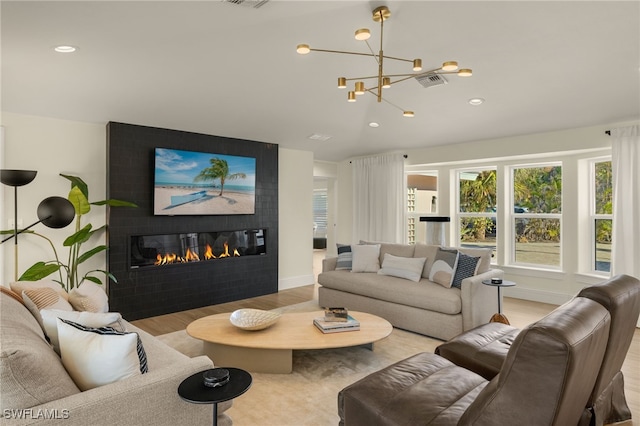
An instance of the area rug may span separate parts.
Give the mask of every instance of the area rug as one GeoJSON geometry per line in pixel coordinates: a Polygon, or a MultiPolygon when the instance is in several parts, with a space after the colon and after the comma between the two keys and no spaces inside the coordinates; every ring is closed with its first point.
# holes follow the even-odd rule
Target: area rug
{"type": "MultiPolygon", "coordinates": [[[[289,374],[276,374],[252,373],[253,383],[248,392],[234,400],[234,406],[226,412],[231,416],[236,426],[250,425],[309,426],[337,425],[339,421],[337,410],[337,395],[341,389],[367,375],[398,361],[420,352],[432,352],[441,341],[395,328],[389,337],[375,343],[373,351],[363,347],[317,350],[293,351],[293,372],[289,374]]],[[[190,357],[202,355],[202,342],[189,336],[184,330],[157,337],[170,346],[190,357]]],[[[317,302],[312,301],[278,309],[279,311],[294,312],[318,310],[317,302]]]]}

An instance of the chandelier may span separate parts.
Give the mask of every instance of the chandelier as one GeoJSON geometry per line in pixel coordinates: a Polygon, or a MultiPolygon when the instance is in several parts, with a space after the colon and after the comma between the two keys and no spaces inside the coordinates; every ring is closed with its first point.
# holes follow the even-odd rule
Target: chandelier
{"type": "Polygon", "coordinates": [[[472,75],[472,70],[467,68],[459,69],[457,61],[445,61],[440,68],[423,71],[421,59],[406,59],[383,55],[383,29],[384,21],[390,18],[390,10],[385,6],[381,6],[372,11],[372,20],[380,23],[380,45],[378,54],[374,53],[368,41],[371,35],[369,29],[363,28],[355,31],[355,39],[366,43],[371,53],[364,53],[311,48],[308,44],[299,44],[296,49],[298,53],[304,55],[313,51],[318,52],[334,53],[351,55],[368,56],[374,58],[377,63],[377,75],[350,78],[338,77],[338,88],[343,89],[347,87],[347,82],[355,81],[354,90],[348,91],[347,102],[356,102],[356,97],[368,92],[377,97],[377,102],[385,102],[402,111],[404,117],[414,117],[414,111],[403,109],[383,98],[383,89],[388,89],[393,85],[409,79],[449,74],[456,74],[461,77],[468,77],[472,75]],[[398,74],[385,74],[384,65],[385,60],[408,62],[412,64],[414,73],[398,74]],[[374,80],[373,85],[365,87],[365,80],[374,80]]]}

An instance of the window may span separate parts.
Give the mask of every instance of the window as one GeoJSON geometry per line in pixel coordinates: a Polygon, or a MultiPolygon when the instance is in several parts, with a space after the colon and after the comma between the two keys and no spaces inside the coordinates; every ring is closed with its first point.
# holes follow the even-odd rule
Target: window
{"type": "Polygon", "coordinates": [[[437,213],[437,172],[433,171],[426,171],[424,172],[412,172],[407,175],[407,240],[409,244],[414,244],[418,242],[424,242],[426,238],[426,222],[419,222],[419,217],[437,213]]]}
{"type": "Polygon", "coordinates": [[[492,169],[470,170],[457,172],[458,190],[458,206],[457,211],[460,242],[460,246],[492,247],[494,259],[496,254],[497,223],[496,218],[497,205],[496,200],[496,170],[492,169]]]}
{"type": "Polygon", "coordinates": [[[528,264],[556,268],[561,268],[561,224],[562,202],[562,167],[558,165],[544,165],[533,167],[516,167],[512,169],[512,177],[511,184],[512,190],[513,210],[510,214],[513,240],[512,262],[518,264],[528,264]]]}
{"type": "Polygon", "coordinates": [[[327,234],[327,189],[314,189],[313,196],[313,210],[314,232],[314,237],[326,238],[327,234]]]}
{"type": "Polygon", "coordinates": [[[612,169],[611,160],[605,161],[593,161],[592,166],[591,193],[592,197],[591,208],[592,240],[592,271],[606,273],[610,272],[611,268],[612,226],[613,191],[612,180],[612,169]]]}

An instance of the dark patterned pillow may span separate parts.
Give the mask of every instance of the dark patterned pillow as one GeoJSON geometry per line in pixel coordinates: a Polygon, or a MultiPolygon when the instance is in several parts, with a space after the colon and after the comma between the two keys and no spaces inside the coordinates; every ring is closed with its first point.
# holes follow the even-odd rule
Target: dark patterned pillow
{"type": "Polygon", "coordinates": [[[462,253],[459,253],[458,261],[453,280],[452,287],[461,288],[461,283],[463,279],[476,275],[480,261],[480,257],[473,257],[466,255],[462,253]]]}
{"type": "Polygon", "coordinates": [[[335,270],[352,270],[352,254],[351,245],[337,244],[337,251],[338,255],[337,262],[335,270]]]}

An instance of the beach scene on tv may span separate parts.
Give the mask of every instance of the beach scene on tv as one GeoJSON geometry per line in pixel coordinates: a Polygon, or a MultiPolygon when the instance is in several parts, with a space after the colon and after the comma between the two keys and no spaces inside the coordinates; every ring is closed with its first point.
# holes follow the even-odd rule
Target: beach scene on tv
{"type": "Polygon", "coordinates": [[[255,214],[255,186],[256,158],[159,148],[155,148],[154,215],[214,215],[255,214]]]}

